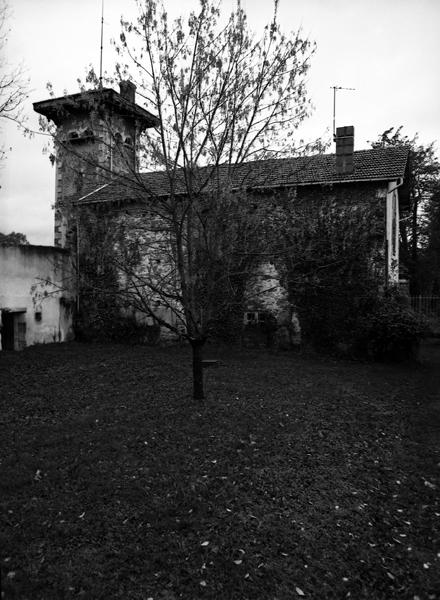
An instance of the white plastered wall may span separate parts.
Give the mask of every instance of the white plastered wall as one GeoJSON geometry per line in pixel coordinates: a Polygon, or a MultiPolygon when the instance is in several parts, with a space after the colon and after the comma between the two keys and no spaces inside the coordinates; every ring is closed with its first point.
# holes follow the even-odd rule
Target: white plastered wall
{"type": "MultiPolygon", "coordinates": [[[[62,342],[73,338],[72,321],[73,294],[68,289],[73,283],[70,273],[70,258],[68,254],[52,247],[25,245],[0,247],[0,313],[14,313],[14,328],[18,322],[26,324],[25,346],[45,343],[62,342]],[[42,283],[46,280],[51,281],[52,285],[42,283]]],[[[24,345],[14,340],[14,349],[20,349],[24,345]]]]}

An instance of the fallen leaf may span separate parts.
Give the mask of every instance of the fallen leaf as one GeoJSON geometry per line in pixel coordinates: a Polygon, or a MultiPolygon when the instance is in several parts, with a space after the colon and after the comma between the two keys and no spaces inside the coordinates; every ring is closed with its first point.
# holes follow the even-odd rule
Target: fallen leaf
{"type": "Polygon", "coordinates": [[[297,594],[297,595],[301,596],[305,596],[304,592],[298,587],[296,587],[295,590],[297,594]]]}
{"type": "Polygon", "coordinates": [[[436,485],[432,483],[425,479],[424,481],[424,485],[430,488],[431,489],[435,489],[436,487],[436,485]]]}

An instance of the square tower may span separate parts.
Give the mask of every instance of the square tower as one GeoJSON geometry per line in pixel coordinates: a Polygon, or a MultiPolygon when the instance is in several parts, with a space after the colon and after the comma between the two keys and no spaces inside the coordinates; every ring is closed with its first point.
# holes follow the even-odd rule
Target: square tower
{"type": "Polygon", "coordinates": [[[135,103],[135,85],[128,81],[121,81],[119,93],[110,88],[92,90],[33,103],[34,110],[54,123],[56,127],[55,143],[56,155],[55,215],[55,231],[54,240],[55,246],[70,247],[69,233],[72,227],[72,197],[90,191],[108,182],[112,177],[123,174],[129,174],[137,171],[137,148],[140,134],[148,128],[158,126],[159,119],[135,103]]]}

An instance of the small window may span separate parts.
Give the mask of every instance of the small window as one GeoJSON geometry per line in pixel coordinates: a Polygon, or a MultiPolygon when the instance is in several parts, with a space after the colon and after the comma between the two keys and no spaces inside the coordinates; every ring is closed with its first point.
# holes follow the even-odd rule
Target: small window
{"type": "Polygon", "coordinates": [[[36,311],[35,314],[35,321],[37,322],[41,322],[42,320],[42,312],[40,311],[36,311]]]}
{"type": "Polygon", "coordinates": [[[256,324],[258,321],[258,313],[254,312],[246,312],[245,315],[245,324],[256,324]]]}
{"type": "Polygon", "coordinates": [[[266,322],[267,320],[267,313],[263,312],[251,311],[253,312],[246,312],[244,315],[244,321],[245,325],[253,325],[262,324],[266,322]]]}
{"type": "Polygon", "coordinates": [[[82,132],[82,137],[85,138],[93,138],[94,136],[93,132],[89,127],[82,132]]]}

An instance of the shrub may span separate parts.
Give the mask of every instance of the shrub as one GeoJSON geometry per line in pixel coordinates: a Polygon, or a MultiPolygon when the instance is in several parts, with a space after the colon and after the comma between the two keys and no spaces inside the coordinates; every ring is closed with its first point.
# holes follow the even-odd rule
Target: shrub
{"type": "Polygon", "coordinates": [[[426,334],[426,322],[412,311],[396,294],[392,293],[377,299],[371,308],[358,319],[358,325],[354,341],[355,354],[364,358],[379,361],[399,361],[417,358],[420,341],[426,334]]]}
{"type": "Polygon", "coordinates": [[[143,344],[154,345],[158,343],[160,338],[160,327],[158,324],[148,325],[143,323],[139,323],[134,317],[124,315],[117,311],[100,312],[95,308],[90,314],[86,313],[81,317],[76,317],[74,326],[76,339],[80,341],[91,342],[118,342],[136,344],[143,344]]]}

